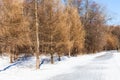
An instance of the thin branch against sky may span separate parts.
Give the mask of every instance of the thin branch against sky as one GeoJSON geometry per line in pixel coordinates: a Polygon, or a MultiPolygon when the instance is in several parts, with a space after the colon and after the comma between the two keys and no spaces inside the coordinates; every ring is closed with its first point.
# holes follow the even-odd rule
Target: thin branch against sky
{"type": "Polygon", "coordinates": [[[110,18],[111,16],[112,18],[112,20],[108,22],[108,24],[119,25],[120,25],[120,8],[119,10],[120,4],[119,5],[120,1],[120,0],[93,0],[95,1],[99,3],[99,4],[103,6],[107,9],[106,12],[110,18]]]}

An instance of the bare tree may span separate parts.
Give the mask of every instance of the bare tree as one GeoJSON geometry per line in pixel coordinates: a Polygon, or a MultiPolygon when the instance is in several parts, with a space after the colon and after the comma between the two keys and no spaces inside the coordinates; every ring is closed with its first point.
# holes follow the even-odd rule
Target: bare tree
{"type": "Polygon", "coordinates": [[[21,11],[22,6],[21,3],[16,3],[9,0],[4,0],[3,3],[1,11],[2,11],[2,26],[0,30],[2,30],[1,33],[2,33],[1,38],[3,45],[4,51],[10,53],[10,62],[13,62],[12,55],[15,55],[12,53],[16,53],[16,51],[18,48],[31,45],[31,42],[29,38],[29,31],[27,19],[25,16],[23,20],[22,9],[21,11]]]}
{"type": "Polygon", "coordinates": [[[39,57],[39,29],[38,26],[39,28],[38,17],[38,7],[37,3],[38,5],[38,0],[35,0],[35,21],[36,33],[36,69],[39,69],[40,62],[39,57]]]}
{"type": "MultiPolygon", "coordinates": [[[[86,51],[90,52],[94,52],[102,50],[105,43],[104,34],[105,33],[104,29],[104,25],[106,21],[106,17],[104,13],[104,11],[101,7],[100,5],[93,1],[87,0],[82,0],[80,1],[79,1],[80,2],[74,5],[77,5],[79,14],[81,15],[80,18],[81,16],[81,20],[85,30],[86,30],[85,45],[86,51]],[[98,45],[99,43],[99,47],[98,45]]],[[[76,1],[78,2],[77,0],[76,1]]]]}

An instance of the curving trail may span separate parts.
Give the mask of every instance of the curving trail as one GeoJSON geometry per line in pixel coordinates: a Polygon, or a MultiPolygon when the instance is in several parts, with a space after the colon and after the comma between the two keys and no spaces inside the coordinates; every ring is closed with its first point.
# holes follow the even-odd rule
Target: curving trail
{"type": "Polygon", "coordinates": [[[120,54],[118,53],[112,52],[112,51],[110,52],[106,52],[106,54],[99,56],[98,56],[93,59],[88,63],[85,65],[79,65],[75,67],[73,67],[73,69],[70,73],[58,75],[51,78],[48,80],[120,80],[120,54]]]}

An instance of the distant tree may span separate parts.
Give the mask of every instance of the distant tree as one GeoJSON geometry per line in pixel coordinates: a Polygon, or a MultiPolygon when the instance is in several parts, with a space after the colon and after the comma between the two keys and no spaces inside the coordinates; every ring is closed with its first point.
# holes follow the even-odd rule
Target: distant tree
{"type": "MultiPolygon", "coordinates": [[[[68,15],[67,19],[68,17],[68,22],[67,22],[69,29],[70,27],[69,36],[70,38],[69,39],[70,43],[68,44],[71,44],[71,49],[73,52],[71,53],[78,53],[76,54],[80,53],[80,51],[84,48],[84,44],[85,32],[83,28],[83,26],[81,22],[80,15],[79,15],[76,7],[72,6],[71,5],[69,9],[68,7],[68,15]]],[[[70,48],[70,45],[69,46],[70,48]]]]}
{"type": "Polygon", "coordinates": [[[78,7],[78,11],[81,17],[81,20],[85,30],[86,30],[85,45],[86,51],[89,52],[93,52],[93,53],[97,51],[101,51],[102,50],[105,43],[104,35],[105,31],[104,30],[104,26],[106,21],[106,17],[104,13],[104,11],[101,7],[100,5],[93,1],[85,0],[80,0],[82,1],[74,0],[78,2],[73,4],[78,7]]]}
{"type": "Polygon", "coordinates": [[[106,43],[104,47],[104,50],[113,50],[118,49],[119,44],[119,40],[117,36],[112,33],[112,32],[114,28],[113,26],[106,25],[105,29],[104,27],[106,33],[105,34],[105,39],[106,43]]]}
{"type": "Polygon", "coordinates": [[[27,19],[24,15],[23,17],[22,4],[20,3],[15,3],[10,0],[4,0],[3,3],[1,10],[2,12],[1,18],[2,18],[0,29],[1,32],[0,39],[4,49],[2,49],[6,52],[10,53],[10,62],[13,62],[13,58],[12,60],[13,56],[12,57],[13,53],[16,53],[16,50],[21,47],[28,46],[32,45],[31,44],[31,42],[29,36],[29,31],[27,19]]]}
{"type": "Polygon", "coordinates": [[[48,0],[41,2],[39,6],[39,25],[41,26],[39,31],[41,32],[39,34],[41,35],[38,37],[42,37],[40,39],[41,45],[41,49],[42,53],[44,50],[42,49],[45,49],[45,52],[49,53],[51,57],[51,61],[52,65],[54,63],[53,56],[55,52],[55,48],[56,42],[54,38],[55,34],[56,36],[57,29],[57,25],[59,24],[58,20],[59,18],[58,13],[58,9],[59,1],[54,2],[54,0],[48,0]]]}
{"type": "Polygon", "coordinates": [[[81,17],[80,19],[81,15],[80,16],[76,6],[75,5],[75,0],[65,0],[66,4],[66,10],[68,13],[68,17],[66,17],[67,19],[67,24],[69,32],[68,30],[69,34],[68,35],[69,38],[68,43],[69,56],[71,56],[71,52],[73,56],[73,53],[77,53],[75,52],[80,53],[81,52],[84,46],[84,42],[85,38],[84,40],[85,36],[85,32],[83,26],[81,22],[81,17]]]}
{"type": "MultiPolygon", "coordinates": [[[[119,34],[120,30],[120,26],[114,26],[110,27],[111,29],[110,30],[112,34],[118,38],[119,43],[117,45],[119,50],[120,48],[120,32],[119,34]]],[[[117,41],[116,40],[116,42],[117,42],[117,41]]]]}
{"type": "Polygon", "coordinates": [[[35,0],[34,4],[35,2],[35,22],[36,34],[36,53],[35,51],[36,55],[35,53],[36,57],[36,69],[39,69],[40,62],[39,55],[40,54],[39,51],[40,46],[39,37],[39,28],[38,15],[38,0],[35,0]]]}

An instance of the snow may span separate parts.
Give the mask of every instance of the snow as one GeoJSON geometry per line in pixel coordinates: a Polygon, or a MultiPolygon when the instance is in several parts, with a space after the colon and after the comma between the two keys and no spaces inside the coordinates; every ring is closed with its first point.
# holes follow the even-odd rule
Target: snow
{"type": "MultiPolygon", "coordinates": [[[[120,75],[119,77],[120,71],[120,53],[116,51],[106,51],[95,54],[85,55],[81,55],[77,57],[73,57],[69,58],[64,56],[60,62],[56,61],[55,64],[50,64],[50,63],[46,61],[45,64],[41,65],[41,66],[40,70],[36,70],[35,67],[35,57],[31,57],[28,59],[24,61],[19,64],[15,65],[4,71],[1,71],[0,74],[0,80],[73,80],[73,79],[76,80],[120,80],[120,75]],[[98,79],[100,76],[105,78],[98,79]],[[70,79],[68,78],[69,76],[70,78],[70,79]],[[59,76],[59,79],[58,78],[59,76]],[[80,78],[77,78],[78,77],[80,78]]],[[[0,58],[0,70],[9,65],[10,65],[9,60],[9,58],[5,56],[1,57],[0,58]]],[[[43,56],[42,55],[41,59],[47,59],[49,62],[49,57],[43,56]]]]}
{"type": "Polygon", "coordinates": [[[106,70],[106,80],[120,80],[120,53],[116,52],[114,53],[113,58],[108,61],[108,66],[109,68],[106,70]],[[110,67],[109,66],[110,66],[110,67]]]}

